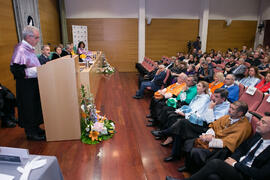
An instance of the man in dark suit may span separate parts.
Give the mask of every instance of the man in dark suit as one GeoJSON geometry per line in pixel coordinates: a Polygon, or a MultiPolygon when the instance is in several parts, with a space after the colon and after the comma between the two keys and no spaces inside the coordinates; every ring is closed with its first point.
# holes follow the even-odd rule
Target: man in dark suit
{"type": "Polygon", "coordinates": [[[49,45],[44,45],[41,47],[41,51],[42,53],[39,58],[38,58],[41,65],[45,64],[49,61],[51,60],[49,59],[50,53],[50,49],[49,45]]]}
{"type": "Polygon", "coordinates": [[[253,59],[247,59],[246,62],[247,62],[252,66],[258,67],[261,63],[260,58],[260,53],[256,51],[253,56],[253,59]]]}
{"type": "Polygon", "coordinates": [[[65,49],[62,50],[61,57],[68,55],[72,55],[71,51],[72,53],[72,46],[69,44],[67,44],[65,49]]]}
{"type": "Polygon", "coordinates": [[[151,90],[156,91],[160,89],[163,84],[163,80],[165,79],[166,75],[166,70],[164,65],[159,65],[159,67],[153,79],[154,80],[148,81],[146,81],[142,82],[140,87],[138,91],[137,91],[135,96],[133,96],[133,98],[138,99],[139,99],[143,98],[144,92],[144,90],[148,87],[152,88],[151,89],[151,90]]]}
{"type": "MultiPolygon", "coordinates": [[[[191,176],[188,180],[202,180],[206,179],[225,180],[247,180],[245,179],[263,180],[270,179],[270,114],[268,111],[263,118],[257,123],[256,134],[241,144],[231,156],[224,161],[217,159],[212,160],[207,163],[201,170],[191,176]]],[[[175,180],[177,179],[167,176],[165,180],[175,180]]]]}

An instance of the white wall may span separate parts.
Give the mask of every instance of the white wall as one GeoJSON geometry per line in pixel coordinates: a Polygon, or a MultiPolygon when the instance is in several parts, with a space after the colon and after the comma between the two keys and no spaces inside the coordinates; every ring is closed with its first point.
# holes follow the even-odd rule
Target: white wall
{"type": "Polygon", "coordinates": [[[138,0],[65,0],[66,14],[66,18],[137,18],[138,16],[138,9],[139,5],[138,0]]]}
{"type": "Polygon", "coordinates": [[[209,19],[223,19],[242,20],[257,20],[258,14],[259,4],[259,0],[210,0],[209,7],[210,11],[209,15],[209,19]]]}
{"type": "Polygon", "coordinates": [[[261,4],[262,2],[262,20],[270,20],[270,0],[262,0],[261,4]]]}
{"type": "Polygon", "coordinates": [[[162,18],[183,19],[199,19],[199,14],[201,11],[200,4],[201,6],[201,0],[146,0],[146,15],[147,17],[156,18],[162,18]]]}
{"type": "MultiPolygon", "coordinates": [[[[138,18],[139,6],[139,0],[65,0],[66,12],[66,17],[69,18],[138,18]]],[[[146,0],[146,17],[156,18],[191,19],[199,19],[201,10],[201,0],[146,0]]],[[[209,19],[227,19],[229,18],[233,20],[257,20],[258,14],[259,4],[259,0],[210,0],[209,5],[209,19]]],[[[270,19],[270,0],[262,0],[264,11],[263,19],[270,19]]]]}

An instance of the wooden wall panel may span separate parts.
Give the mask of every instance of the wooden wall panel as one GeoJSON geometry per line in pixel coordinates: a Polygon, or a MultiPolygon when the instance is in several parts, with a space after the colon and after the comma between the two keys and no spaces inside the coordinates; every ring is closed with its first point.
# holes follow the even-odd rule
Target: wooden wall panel
{"type": "Polygon", "coordinates": [[[40,21],[42,36],[43,40],[43,44],[46,44],[51,43],[52,47],[52,48],[59,44],[61,42],[60,25],[59,11],[58,0],[39,0],[39,5],[40,21]]]}
{"type": "Polygon", "coordinates": [[[135,64],[138,60],[138,19],[112,19],[94,19],[67,19],[68,37],[72,43],[72,25],[83,25],[88,27],[88,48],[91,50],[100,50],[104,51],[106,56],[108,60],[118,71],[123,72],[131,72],[136,71],[135,64]]]}
{"type": "Polygon", "coordinates": [[[18,42],[15,20],[13,10],[12,1],[10,0],[6,0],[8,1],[0,1],[0,83],[8,88],[15,93],[15,81],[13,80],[13,76],[10,72],[10,68],[9,67],[14,47],[18,42]]]}
{"type": "Polygon", "coordinates": [[[257,21],[247,21],[233,20],[230,26],[226,26],[226,22],[223,20],[209,20],[208,29],[207,50],[208,51],[211,49],[226,51],[229,48],[242,48],[243,44],[253,48],[254,44],[255,36],[257,25],[257,21]]]}
{"type": "Polygon", "coordinates": [[[177,52],[181,51],[186,52],[187,50],[187,43],[189,40],[194,41],[199,33],[199,20],[177,19],[152,19],[151,24],[146,26],[146,56],[152,59],[156,60],[161,59],[162,56],[175,56],[177,52]]]}

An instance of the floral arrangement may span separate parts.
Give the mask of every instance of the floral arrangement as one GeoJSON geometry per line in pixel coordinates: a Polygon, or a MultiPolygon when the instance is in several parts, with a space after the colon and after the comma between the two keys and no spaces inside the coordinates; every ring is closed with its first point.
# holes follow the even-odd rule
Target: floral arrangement
{"type": "Polygon", "coordinates": [[[80,59],[82,59],[84,61],[93,61],[91,60],[97,56],[90,51],[85,51],[85,49],[82,53],[82,54],[79,55],[80,59]]]}
{"type": "Polygon", "coordinates": [[[102,67],[97,69],[98,74],[99,73],[108,74],[113,74],[115,71],[115,69],[109,64],[104,56],[102,58],[103,62],[102,60],[102,67]]]}
{"type": "Polygon", "coordinates": [[[81,111],[82,109],[81,116],[81,139],[83,143],[88,144],[96,144],[104,140],[110,139],[115,133],[115,126],[113,120],[109,120],[104,116],[99,115],[100,111],[97,111],[95,106],[94,103],[94,99],[92,95],[93,94],[88,95],[83,85],[82,85],[80,90],[81,92],[81,111]]]}
{"type": "Polygon", "coordinates": [[[87,54],[81,54],[79,57],[84,60],[84,58],[85,60],[87,56],[85,55],[87,54]]]}

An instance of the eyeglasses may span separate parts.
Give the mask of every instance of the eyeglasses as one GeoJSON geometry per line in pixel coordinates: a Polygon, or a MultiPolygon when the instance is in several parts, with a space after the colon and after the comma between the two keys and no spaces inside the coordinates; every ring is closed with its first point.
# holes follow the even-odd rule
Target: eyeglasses
{"type": "Polygon", "coordinates": [[[40,37],[39,36],[29,35],[35,39],[39,39],[40,37]]]}

